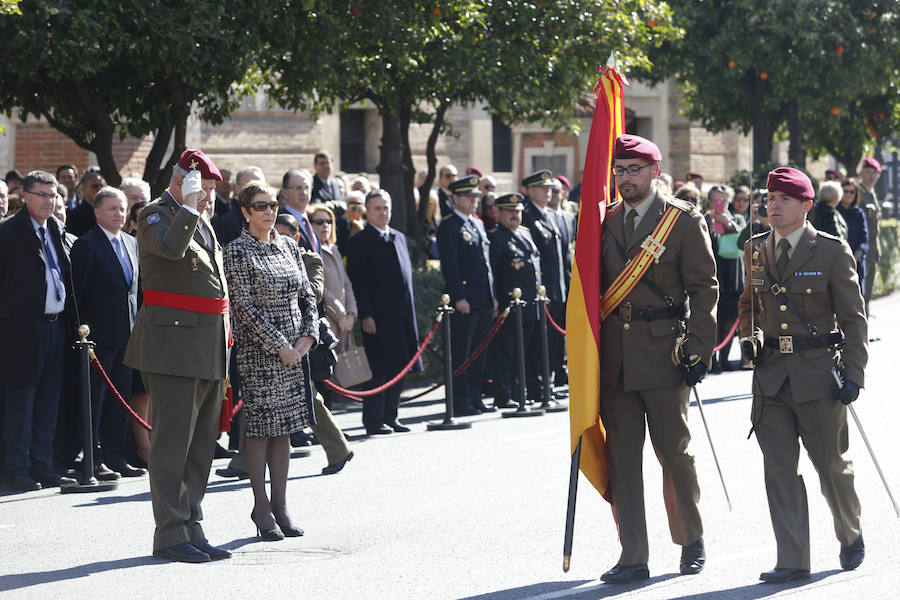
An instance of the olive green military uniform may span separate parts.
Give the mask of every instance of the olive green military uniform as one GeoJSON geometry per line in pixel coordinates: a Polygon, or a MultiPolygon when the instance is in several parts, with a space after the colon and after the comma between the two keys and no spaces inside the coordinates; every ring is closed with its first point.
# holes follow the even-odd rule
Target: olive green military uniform
{"type": "Polygon", "coordinates": [[[740,335],[751,335],[751,305],[756,305],[752,320],[767,340],[759,355],[753,378],[753,423],[764,460],[766,490],[777,547],[777,569],[810,569],[809,523],[806,490],[798,471],[799,443],[801,439],[818,474],[822,491],[832,512],[835,532],[842,546],[850,546],[860,534],[860,504],[854,488],[852,463],[844,457],[848,447],[847,407],[832,397],[835,384],[831,371],[838,358],[829,333],[839,327],[846,338],[842,354],[845,379],[863,386],[867,352],[867,325],[853,256],[846,243],[805,223],[783,273],[776,268],[782,250],[776,251],[775,232],[769,231],[752,237],[745,249],[746,273],[745,289],[740,300],[740,335]]]}
{"type": "MultiPolygon", "coordinates": [[[[198,542],[206,539],[199,522],[203,518],[200,505],[205,492],[216,441],[227,366],[226,353],[230,325],[227,315],[201,313],[169,307],[144,304],[138,313],[125,356],[126,364],[141,371],[152,399],[152,438],[149,463],[152,502],[155,521],[154,550],[185,542],[198,542]]],[[[138,227],[138,240],[143,288],[211,299],[228,298],[221,251],[211,227],[206,224],[213,247],[208,247],[199,229],[200,217],[178,204],[167,191],[160,198],[140,212],[138,227]]]]}
{"type": "Polygon", "coordinates": [[[692,204],[657,193],[645,201],[651,203],[625,244],[624,219],[629,207],[624,201],[611,206],[605,222],[602,249],[602,272],[604,293],[651,233],[670,204],[681,210],[657,264],[652,265],[643,277],[671,300],[671,305],[646,284],[640,282],[601,326],[602,347],[600,412],[607,431],[610,485],[622,548],[619,565],[647,564],[649,553],[644,506],[642,466],[645,423],[663,470],[665,500],[672,541],[683,546],[696,542],[704,533],[697,505],[700,493],[692,454],[687,450],[691,438],[687,421],[689,390],[678,367],[673,364],[672,354],[687,299],[691,309],[685,320],[691,336],[684,347],[688,354],[697,354],[709,366],[716,335],[716,305],[718,297],[715,261],[705,220],[692,204]]]}

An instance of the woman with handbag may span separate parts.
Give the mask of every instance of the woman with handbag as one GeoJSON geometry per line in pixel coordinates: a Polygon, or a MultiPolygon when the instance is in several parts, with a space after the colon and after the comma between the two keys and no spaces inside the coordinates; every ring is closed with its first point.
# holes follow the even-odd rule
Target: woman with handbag
{"type": "Polygon", "coordinates": [[[239,203],[245,223],[241,234],[224,249],[225,270],[230,290],[232,312],[236,319],[236,337],[241,338],[236,358],[242,375],[244,407],[246,422],[246,461],[255,501],[251,517],[260,538],[269,541],[303,535],[303,531],[294,525],[287,511],[286,492],[290,450],[289,435],[313,423],[313,409],[308,355],[319,336],[319,321],[315,298],[297,243],[273,230],[278,206],[274,191],[260,181],[251,181],[240,191],[239,203]],[[266,495],[266,465],[270,472],[271,498],[266,495]]]}
{"type": "Polygon", "coordinates": [[[728,335],[738,315],[738,303],[743,290],[744,270],[741,251],[737,244],[737,240],[741,231],[746,225],[746,220],[729,200],[730,191],[726,186],[715,185],[708,192],[708,210],[706,217],[716,261],[717,271],[716,276],[719,286],[719,298],[717,308],[717,344],[725,342],[724,346],[713,359],[711,372],[716,373],[737,368],[727,358],[731,348],[733,337],[728,335]]]}

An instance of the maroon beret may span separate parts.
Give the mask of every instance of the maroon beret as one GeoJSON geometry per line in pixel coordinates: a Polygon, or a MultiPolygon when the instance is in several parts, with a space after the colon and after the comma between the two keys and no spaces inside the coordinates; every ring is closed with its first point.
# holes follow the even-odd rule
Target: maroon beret
{"type": "Polygon", "coordinates": [[[638,158],[647,160],[651,162],[660,162],[662,158],[659,148],[652,142],[639,136],[628,134],[622,134],[616,139],[613,157],[614,159],[625,158],[638,158]]]}
{"type": "Polygon", "coordinates": [[[879,173],[883,172],[882,171],[882,167],[880,163],[875,158],[871,157],[864,158],[862,163],[862,167],[868,167],[872,168],[879,173]]]}
{"type": "Polygon", "coordinates": [[[825,176],[826,178],[830,177],[834,177],[838,179],[843,179],[843,176],[840,171],[832,169],[827,169],[825,172],[825,176]]]}
{"type": "Polygon", "coordinates": [[[477,167],[473,166],[469,166],[466,170],[466,174],[469,175],[476,175],[480,178],[484,176],[482,170],[477,167]]]}
{"type": "Polygon", "coordinates": [[[557,175],[556,178],[558,180],[568,189],[571,190],[572,188],[571,184],[568,179],[563,175],[557,175]]]}
{"type": "Polygon", "coordinates": [[[779,167],[769,172],[767,183],[767,189],[770,191],[779,191],[791,197],[803,200],[814,200],[815,194],[812,184],[808,176],[801,171],[790,167],[779,167]]]}
{"type": "Polygon", "coordinates": [[[199,170],[201,174],[201,179],[211,180],[212,179],[220,181],[223,179],[218,169],[207,155],[200,150],[192,149],[187,149],[181,155],[178,161],[178,165],[182,168],[189,171],[194,170],[199,170]]]}

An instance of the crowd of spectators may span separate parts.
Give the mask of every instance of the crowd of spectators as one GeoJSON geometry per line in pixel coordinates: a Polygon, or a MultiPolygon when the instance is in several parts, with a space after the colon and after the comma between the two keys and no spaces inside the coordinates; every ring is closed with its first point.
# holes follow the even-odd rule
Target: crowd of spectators
{"type": "MultiPolygon", "coordinates": [[[[80,424],[78,355],[71,349],[76,322],[86,322],[92,329],[97,356],[121,395],[143,420],[149,422],[153,404],[139,374],[121,360],[140,301],[140,270],[135,236],[142,211],[153,200],[149,184],[138,177],[126,177],[118,188],[110,187],[99,169],[65,164],[52,173],[10,171],[0,183],[0,325],[9,333],[27,325],[39,331],[39,340],[17,344],[17,356],[4,361],[0,394],[1,465],[12,488],[23,491],[73,483],[84,450],[80,424]],[[38,280],[24,273],[32,258],[46,277],[38,280]],[[18,243],[33,247],[31,255],[18,251],[18,243]]],[[[317,254],[324,284],[316,302],[324,326],[335,335],[336,347],[324,349],[339,357],[356,335],[362,338],[372,377],[363,387],[376,387],[389,381],[409,362],[420,345],[409,242],[404,234],[390,225],[393,198],[365,173],[350,179],[334,173],[332,157],[323,150],[312,157],[313,170],[290,168],[272,190],[261,168],[249,165],[235,174],[223,169],[208,209],[217,242],[226,249],[228,282],[250,276],[244,255],[254,250],[251,230],[275,229],[307,258],[317,254]],[[251,209],[263,195],[276,204],[277,214],[251,209]]],[[[423,198],[418,190],[428,173],[416,173],[415,203],[425,202],[427,257],[439,260],[454,307],[454,368],[467,358],[511,299],[511,286],[548,289],[550,317],[565,328],[565,306],[571,275],[582,183],[542,169],[527,176],[513,189],[498,189],[498,179],[472,165],[463,171],[448,163],[438,169],[434,188],[423,198]]],[[[716,257],[720,297],[718,310],[719,340],[727,342],[713,362],[712,372],[739,368],[728,360],[731,332],[744,279],[743,241],[766,228],[765,191],[704,185],[702,176],[691,172],[681,182],[664,173],[655,181],[659,189],[695,204],[705,215],[716,257]]],[[[881,165],[866,162],[859,181],[837,174],[835,183],[823,183],[812,221],[816,227],[849,241],[867,297],[870,290],[871,249],[878,246],[867,205],[875,204],[872,189],[881,165]]],[[[151,435],[127,414],[95,373],[91,378],[94,471],[101,480],[145,475],[151,435]]],[[[492,365],[508,365],[511,340],[501,337],[457,383],[456,413],[465,415],[494,410],[516,400],[507,372],[498,377],[492,365]]],[[[307,374],[312,385],[293,429],[309,426],[315,413],[314,435],[288,431],[293,446],[322,441],[328,460],[324,473],[338,472],[354,455],[328,410],[337,398],[322,382],[333,373],[328,369],[307,374]]],[[[260,503],[264,502],[264,458],[275,444],[283,457],[287,432],[275,429],[262,445],[247,444],[247,423],[237,414],[227,450],[219,445],[216,456],[233,458],[227,469],[217,470],[222,476],[251,477],[260,503]]],[[[410,431],[397,416],[403,381],[363,401],[362,425],[370,436],[410,431]]],[[[564,336],[550,333],[551,382],[529,374],[528,401],[539,401],[540,386],[566,385],[564,336]]],[[[242,346],[240,317],[230,371],[235,404],[244,393],[273,393],[256,382],[242,382],[235,357],[257,355],[261,350],[242,346]]],[[[252,297],[232,297],[239,311],[260,303],[252,297]]],[[[275,511],[283,530],[290,529],[289,516],[275,511]]],[[[530,322],[538,313],[532,297],[530,301],[530,322]]],[[[284,504],[280,486],[271,501],[284,504]]]]}

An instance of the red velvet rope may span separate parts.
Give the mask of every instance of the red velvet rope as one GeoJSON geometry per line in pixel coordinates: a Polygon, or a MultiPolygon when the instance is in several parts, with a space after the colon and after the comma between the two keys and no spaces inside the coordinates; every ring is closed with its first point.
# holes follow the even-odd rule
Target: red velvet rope
{"type": "MultiPolygon", "coordinates": [[[[124,399],[111,381],[99,361],[96,357],[91,359],[91,364],[100,375],[109,389],[132,418],[143,428],[149,432],[152,432],[152,426],[142,419],[124,399]]],[[[232,413],[232,419],[237,412],[243,408],[243,400],[240,400],[236,406],[234,406],[232,413]]]]}
{"type": "Polygon", "coordinates": [[[730,341],[734,335],[738,326],[738,319],[736,319],[728,333],[720,344],[714,347],[713,353],[717,352],[723,348],[730,341]]]}
{"type": "Polygon", "coordinates": [[[397,384],[402,378],[406,376],[419,359],[430,342],[440,324],[440,320],[436,320],[419,349],[406,366],[391,380],[376,388],[363,391],[348,390],[339,386],[330,380],[323,380],[323,383],[330,389],[354,401],[360,401],[364,397],[372,396],[382,392],[397,384]]]}
{"type": "MultiPolygon", "coordinates": [[[[362,402],[363,397],[370,396],[385,390],[394,385],[404,376],[408,373],[414,363],[421,355],[427,347],[434,355],[441,356],[428,345],[436,330],[438,324],[437,321],[411,362],[403,371],[390,381],[375,389],[359,392],[339,387],[330,380],[324,380],[323,383],[330,389],[353,401],[362,402]]],[[[489,333],[463,364],[458,367],[453,373],[454,379],[467,369],[478,357],[488,345],[507,318],[502,313],[494,323],[489,333]]],[[[445,385],[441,382],[422,392],[411,397],[402,399],[401,401],[409,401],[425,395],[445,385]]]]}
{"type": "Polygon", "coordinates": [[[560,334],[564,336],[566,335],[566,330],[561,328],[552,318],[550,314],[549,309],[547,305],[544,306],[546,316],[549,322],[556,331],[560,334]]]}

